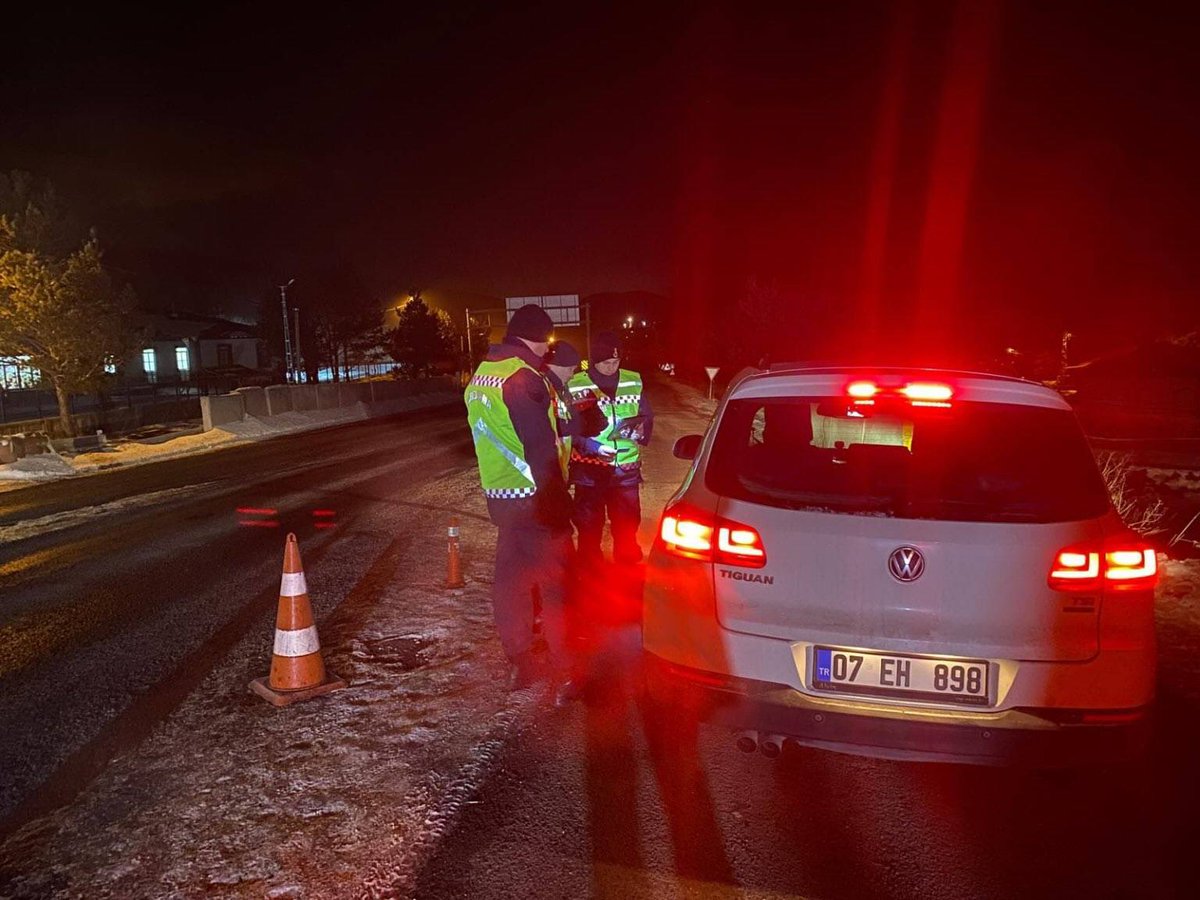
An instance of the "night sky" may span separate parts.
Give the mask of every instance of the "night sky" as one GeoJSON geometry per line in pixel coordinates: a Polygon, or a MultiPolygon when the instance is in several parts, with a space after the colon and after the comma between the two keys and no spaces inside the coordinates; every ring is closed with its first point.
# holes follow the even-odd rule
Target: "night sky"
{"type": "Polygon", "coordinates": [[[348,263],[382,299],[411,287],[492,295],[645,290],[671,298],[677,336],[700,331],[718,339],[752,277],[780,297],[778,330],[804,352],[906,336],[934,355],[950,346],[1051,346],[1065,327],[1090,347],[1200,327],[1200,227],[1195,211],[1200,193],[1200,26],[1182,5],[1077,3],[805,3],[445,6],[417,11],[254,4],[240,9],[166,7],[138,14],[96,6],[7,15],[0,101],[0,167],[46,174],[98,229],[109,256],[149,303],[247,312],[270,286],[319,266],[348,263]]]}

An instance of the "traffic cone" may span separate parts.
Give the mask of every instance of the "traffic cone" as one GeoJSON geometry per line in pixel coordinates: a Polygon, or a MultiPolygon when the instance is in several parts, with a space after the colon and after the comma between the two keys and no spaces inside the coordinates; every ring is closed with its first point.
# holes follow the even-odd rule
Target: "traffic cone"
{"type": "Polygon", "coordinates": [[[459,542],[459,518],[455,516],[450,519],[448,530],[448,571],[446,587],[451,588],[461,588],[465,586],[465,582],[462,576],[459,542]]]}
{"type": "Polygon", "coordinates": [[[286,539],[272,662],[269,677],[256,679],[249,684],[249,688],[276,706],[283,706],[327,693],[347,686],[344,681],[327,673],[322,659],[317,631],[314,622],[296,537],[290,533],[286,539]]]}

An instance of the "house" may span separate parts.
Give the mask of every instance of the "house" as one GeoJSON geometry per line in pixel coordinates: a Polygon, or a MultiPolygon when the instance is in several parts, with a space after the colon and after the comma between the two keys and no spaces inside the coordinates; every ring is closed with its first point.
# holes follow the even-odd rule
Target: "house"
{"type": "Polygon", "coordinates": [[[191,381],[204,374],[222,374],[237,370],[255,371],[267,368],[261,343],[254,326],[213,317],[169,314],[141,314],[139,321],[144,337],[141,349],[125,362],[124,373],[127,380],[151,383],[174,383],[191,381]]]}

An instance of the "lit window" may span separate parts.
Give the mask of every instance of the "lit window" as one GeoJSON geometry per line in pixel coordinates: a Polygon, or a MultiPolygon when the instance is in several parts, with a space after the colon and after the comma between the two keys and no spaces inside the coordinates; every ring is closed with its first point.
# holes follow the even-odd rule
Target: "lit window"
{"type": "Polygon", "coordinates": [[[181,380],[188,380],[190,369],[190,362],[189,351],[187,347],[175,347],[176,366],[181,380]]]}
{"type": "Polygon", "coordinates": [[[142,350],[142,360],[143,370],[148,381],[155,381],[157,368],[156,363],[156,357],[154,349],[150,348],[142,350]]]}

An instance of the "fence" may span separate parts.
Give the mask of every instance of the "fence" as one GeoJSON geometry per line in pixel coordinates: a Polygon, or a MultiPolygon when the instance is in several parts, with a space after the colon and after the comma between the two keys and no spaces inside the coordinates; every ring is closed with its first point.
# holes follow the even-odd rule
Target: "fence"
{"type": "MultiPolygon", "coordinates": [[[[69,415],[105,413],[111,410],[132,409],[137,406],[171,400],[193,399],[208,393],[220,392],[214,387],[206,391],[197,384],[180,383],[164,385],[127,385],[113,391],[100,394],[72,395],[69,399],[69,415]]],[[[0,423],[6,423],[55,418],[59,415],[57,400],[53,391],[28,389],[24,390],[0,390],[0,423]]]]}

